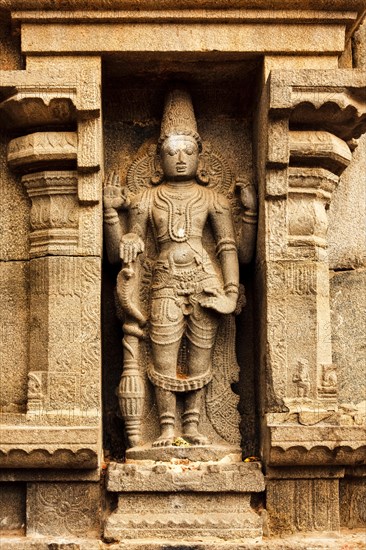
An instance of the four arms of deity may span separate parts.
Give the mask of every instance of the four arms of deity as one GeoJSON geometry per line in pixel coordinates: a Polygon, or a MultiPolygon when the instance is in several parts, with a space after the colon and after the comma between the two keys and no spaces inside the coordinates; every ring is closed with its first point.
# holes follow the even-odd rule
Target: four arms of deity
{"type": "Polygon", "coordinates": [[[134,194],[120,184],[119,177],[113,172],[107,177],[104,192],[104,217],[106,242],[109,261],[123,263],[117,279],[117,292],[119,304],[124,316],[124,361],[119,393],[120,405],[130,445],[135,446],[141,443],[140,426],[143,410],[144,388],[140,347],[142,340],[147,338],[151,360],[144,366],[147,376],[154,388],[159,417],[160,434],[152,444],[156,447],[172,445],[176,435],[177,416],[176,401],[178,393],[183,397],[184,405],[181,417],[181,436],[192,445],[209,445],[208,437],[198,431],[204,390],[212,378],[212,354],[221,317],[233,313],[237,308],[239,292],[239,260],[245,264],[251,260],[255,245],[257,204],[254,186],[236,179],[242,210],[238,220],[234,224],[231,201],[218,189],[210,186],[209,176],[200,167],[202,146],[189,93],[182,89],[174,89],[167,96],[154,165],[155,169],[148,185],[142,185],[134,194]],[[151,265],[147,304],[143,307],[140,288],[144,284],[140,272],[140,259],[147,256],[151,265]],[[183,339],[186,345],[184,372],[178,372],[178,359],[183,339]],[[147,245],[149,231],[154,244],[147,245]]]}

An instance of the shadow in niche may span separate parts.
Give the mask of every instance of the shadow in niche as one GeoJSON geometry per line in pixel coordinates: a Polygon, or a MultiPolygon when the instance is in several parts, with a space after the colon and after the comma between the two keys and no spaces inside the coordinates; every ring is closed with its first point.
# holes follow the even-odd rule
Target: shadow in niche
{"type": "Polygon", "coordinates": [[[120,414],[118,400],[116,393],[122,370],[123,355],[122,346],[122,339],[123,335],[120,322],[116,315],[116,310],[114,292],[119,266],[112,266],[105,260],[103,264],[102,277],[102,360],[103,367],[102,371],[103,395],[103,415],[104,419],[103,428],[103,440],[104,451],[106,459],[111,458],[114,460],[123,460],[127,446],[127,440],[125,435],[123,419],[120,414]]]}
{"type": "Polygon", "coordinates": [[[254,312],[256,305],[254,293],[255,283],[254,285],[255,270],[254,261],[246,266],[241,266],[240,281],[245,286],[246,304],[241,313],[236,319],[236,350],[238,363],[240,367],[240,376],[239,381],[235,386],[235,393],[239,393],[240,399],[238,407],[241,418],[240,431],[242,440],[241,444],[244,458],[248,456],[258,456],[259,450],[259,429],[257,405],[257,392],[259,380],[255,366],[257,362],[256,355],[256,347],[259,343],[256,340],[256,332],[254,318],[254,312]]]}

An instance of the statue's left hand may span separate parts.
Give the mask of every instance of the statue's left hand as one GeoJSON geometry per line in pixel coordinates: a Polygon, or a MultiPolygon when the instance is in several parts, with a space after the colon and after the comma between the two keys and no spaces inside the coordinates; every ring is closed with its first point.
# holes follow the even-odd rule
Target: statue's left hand
{"type": "Polygon", "coordinates": [[[212,309],[222,314],[229,314],[234,312],[236,308],[238,297],[238,293],[231,293],[225,294],[224,293],[211,296],[203,297],[200,301],[200,306],[207,308],[212,309]]]}
{"type": "Polygon", "coordinates": [[[144,243],[138,235],[134,233],[128,233],[122,236],[120,247],[120,257],[124,264],[128,264],[136,260],[137,256],[144,251],[144,243]]]}

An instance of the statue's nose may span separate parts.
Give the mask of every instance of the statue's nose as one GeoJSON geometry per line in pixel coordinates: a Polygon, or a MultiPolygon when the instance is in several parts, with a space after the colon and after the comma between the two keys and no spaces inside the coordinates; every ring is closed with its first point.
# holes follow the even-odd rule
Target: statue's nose
{"type": "Polygon", "coordinates": [[[178,161],[181,162],[184,160],[184,155],[182,150],[178,150],[178,161]]]}

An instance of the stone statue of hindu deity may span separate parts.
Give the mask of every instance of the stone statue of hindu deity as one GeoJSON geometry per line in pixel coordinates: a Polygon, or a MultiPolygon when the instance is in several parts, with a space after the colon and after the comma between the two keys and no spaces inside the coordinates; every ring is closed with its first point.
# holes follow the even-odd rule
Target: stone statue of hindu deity
{"type": "MultiPolygon", "coordinates": [[[[209,445],[211,440],[199,428],[206,388],[212,383],[219,354],[228,355],[225,345],[235,344],[235,327],[232,320],[244,302],[239,282],[239,260],[248,262],[253,254],[256,223],[256,195],[253,185],[245,183],[239,178],[231,189],[231,181],[214,186],[210,180],[210,151],[204,156],[190,95],[184,88],[175,88],[168,93],[165,104],[160,137],[155,152],[137,160],[130,169],[125,186],[121,186],[118,176],[113,172],[107,177],[104,192],[104,213],[106,241],[109,261],[123,263],[117,279],[117,303],[123,319],[124,364],[118,395],[129,441],[131,447],[147,442],[141,436],[141,422],[144,415],[145,389],[147,383],[153,386],[159,421],[159,432],[152,443],[153,448],[171,446],[178,436],[191,445],[209,445]],[[230,342],[222,335],[218,350],[217,338],[220,326],[227,324],[230,317],[230,342]],[[182,402],[177,433],[177,396],[182,402]]],[[[227,361],[237,367],[235,353],[227,361]]],[[[230,365],[224,365],[223,370],[230,370],[230,365]]],[[[227,380],[229,393],[232,380],[227,380]]]]}

